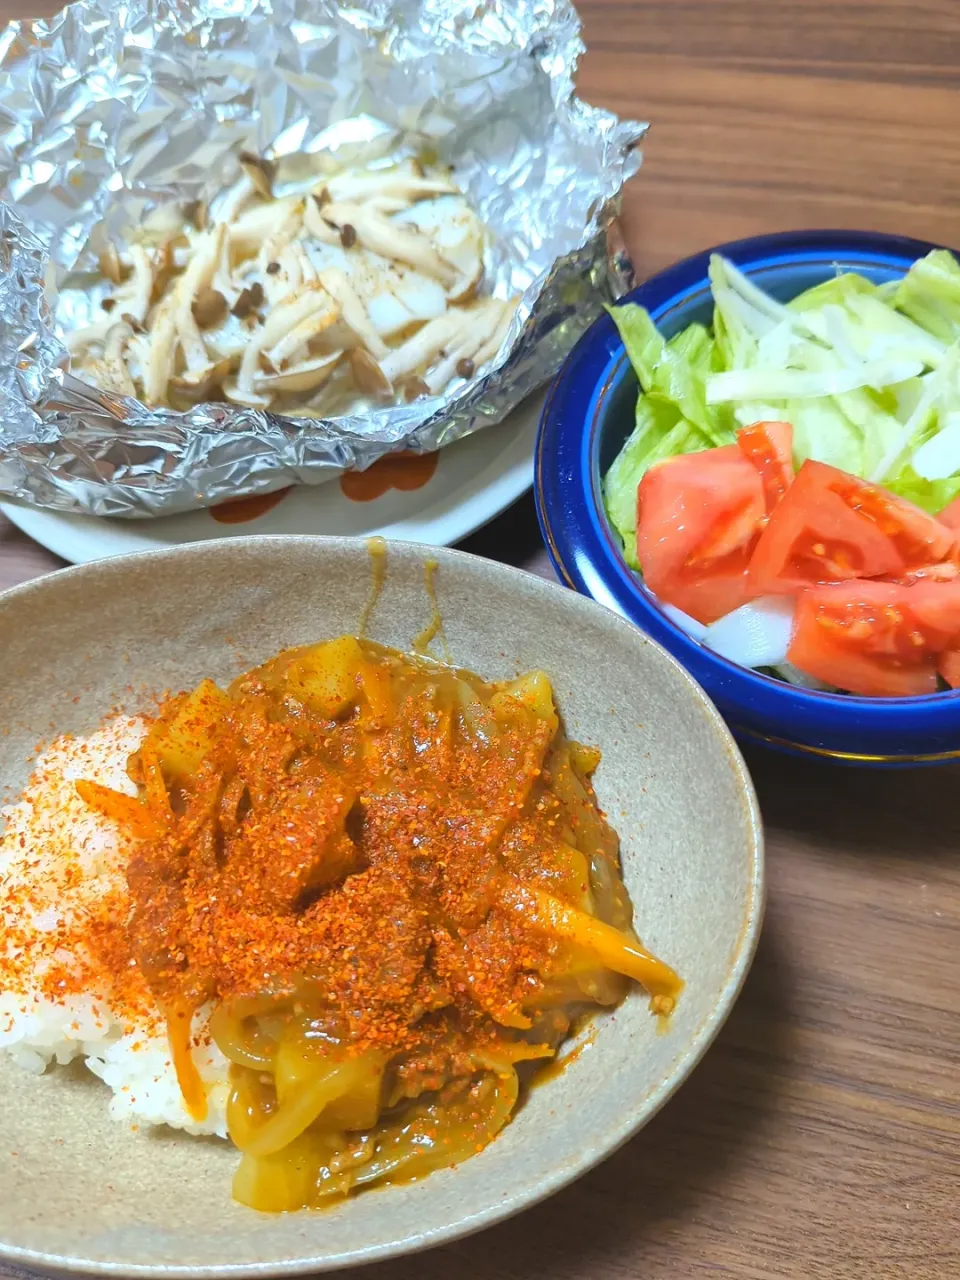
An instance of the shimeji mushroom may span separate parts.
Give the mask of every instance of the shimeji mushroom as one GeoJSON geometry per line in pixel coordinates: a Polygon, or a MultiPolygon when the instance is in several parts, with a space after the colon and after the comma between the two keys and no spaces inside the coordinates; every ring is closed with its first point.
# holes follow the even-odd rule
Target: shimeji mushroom
{"type": "Polygon", "coordinates": [[[182,217],[198,231],[206,230],[209,224],[210,212],[208,204],[201,199],[194,199],[186,202],[182,207],[182,217]]]}
{"type": "Polygon", "coordinates": [[[232,371],[233,361],[229,358],[222,358],[208,362],[203,368],[184,371],[171,377],[168,387],[188,400],[199,402],[209,399],[212,393],[222,385],[232,371]]]}
{"type": "Polygon", "coordinates": [[[105,341],[107,335],[117,322],[117,317],[127,318],[127,323],[133,322],[131,328],[142,325],[145,320],[150,306],[153,287],[153,268],[150,257],[142,245],[132,245],[130,252],[132,271],[130,276],[111,298],[112,305],[108,314],[89,325],[66,335],[66,345],[73,354],[105,341]]]}
{"type": "Polygon", "coordinates": [[[478,368],[497,355],[505,339],[518,308],[519,298],[514,298],[504,303],[500,320],[495,330],[487,342],[483,344],[473,357],[475,363],[478,368]]]}
{"type": "Polygon", "coordinates": [[[455,305],[474,297],[482,282],[487,236],[485,225],[470,208],[463,196],[459,194],[424,201],[398,213],[395,220],[398,224],[416,226],[431,242],[438,253],[456,269],[459,278],[448,289],[448,300],[455,305]]]}
{"type": "Polygon", "coordinates": [[[318,273],[316,267],[304,248],[302,242],[298,242],[291,246],[291,253],[295,255],[299,266],[302,282],[306,284],[316,283],[318,279],[318,273]]]}
{"type": "Polygon", "coordinates": [[[258,254],[265,241],[300,208],[302,217],[303,201],[300,197],[287,197],[268,203],[260,203],[252,206],[232,220],[222,219],[227,226],[231,249],[236,257],[258,254]]]}
{"type": "MultiPolygon", "coordinates": [[[[428,275],[359,246],[350,250],[306,240],[307,251],[323,279],[328,271],[336,272],[334,279],[345,281],[363,308],[371,331],[388,344],[395,335],[406,335],[418,324],[442,314],[447,308],[447,297],[442,285],[428,275]]],[[[379,357],[378,345],[368,340],[364,343],[379,357]]],[[[359,332],[361,323],[358,312],[352,311],[356,319],[355,329],[359,332]]]]}
{"type": "Polygon", "coordinates": [[[256,192],[265,199],[270,200],[273,196],[272,185],[275,174],[275,165],[262,157],[250,152],[243,151],[239,153],[238,158],[241,168],[256,192]]]}
{"type": "Polygon", "coordinates": [[[225,228],[220,234],[219,251],[210,287],[222,296],[230,309],[235,304],[243,286],[235,280],[231,267],[231,259],[232,243],[230,235],[230,227],[226,224],[216,224],[225,228]]]}
{"type": "MultiPolygon", "coordinates": [[[[154,265],[143,246],[134,244],[129,251],[133,266],[133,273],[128,284],[128,291],[124,291],[121,314],[130,314],[139,325],[144,323],[152,300],[154,276],[154,265]]],[[[117,307],[121,307],[121,300],[118,296],[117,307]]]]}
{"type": "Polygon", "coordinates": [[[144,243],[161,246],[167,241],[176,239],[183,234],[186,215],[183,208],[177,204],[168,202],[155,207],[144,217],[137,237],[144,243]]]}
{"type": "Polygon", "coordinates": [[[136,395],[136,389],[125,360],[125,348],[134,331],[127,322],[114,322],[105,336],[103,355],[89,361],[87,368],[96,385],[105,391],[116,395],[132,397],[136,395]]]}
{"type": "Polygon", "coordinates": [[[267,293],[271,300],[278,299],[287,293],[298,290],[301,286],[316,283],[317,279],[316,269],[299,242],[289,244],[274,260],[279,267],[279,271],[267,274],[267,293]]]}
{"type": "Polygon", "coordinates": [[[149,404],[162,404],[166,401],[167,389],[174,366],[174,358],[177,339],[176,310],[176,297],[168,294],[155,308],[148,336],[148,345],[143,363],[142,380],[145,401],[149,404]]]}
{"type": "Polygon", "coordinates": [[[204,340],[208,350],[216,360],[225,359],[233,363],[239,364],[251,340],[251,330],[248,324],[230,313],[219,327],[204,332],[204,340]]]}
{"type": "Polygon", "coordinates": [[[337,310],[336,305],[327,290],[319,283],[304,285],[298,290],[285,297],[268,312],[264,322],[262,333],[264,348],[272,347],[294,327],[313,313],[319,311],[337,310]]]}
{"type": "Polygon", "coordinates": [[[281,255],[288,245],[292,243],[300,233],[303,220],[303,201],[298,201],[281,217],[277,217],[273,228],[262,243],[257,258],[260,269],[264,270],[281,255]]]}
{"type": "Polygon", "coordinates": [[[342,231],[345,226],[352,227],[360,243],[386,258],[405,263],[436,279],[448,290],[458,281],[458,271],[438,253],[427,238],[417,231],[404,227],[366,206],[350,203],[328,204],[323,211],[325,217],[342,231]]]}
{"type": "Polygon", "coordinates": [[[252,372],[242,383],[239,374],[234,378],[227,378],[223,383],[223,390],[227,399],[234,403],[245,407],[259,409],[268,409],[272,402],[272,395],[256,391],[253,384],[253,376],[252,372]]]}
{"type": "Polygon", "coordinates": [[[229,310],[229,305],[226,297],[213,287],[206,287],[198,292],[192,304],[193,315],[199,328],[203,330],[209,330],[221,324],[224,320],[229,310]]]}
{"type": "MultiPolygon", "coordinates": [[[[286,296],[299,290],[303,283],[301,265],[297,255],[291,251],[286,250],[267,264],[264,277],[264,287],[269,305],[274,306],[286,296]]],[[[258,263],[258,269],[263,269],[262,258],[258,263]]]]}
{"type": "Polygon", "coordinates": [[[106,314],[100,319],[80,329],[68,332],[65,336],[66,345],[68,350],[71,354],[77,354],[104,342],[108,333],[116,322],[114,313],[117,307],[113,306],[110,314],[106,314]]]}
{"type": "Polygon", "coordinates": [[[108,241],[98,255],[98,267],[101,275],[115,285],[121,285],[126,275],[118,250],[112,241],[108,241]]]}
{"type": "Polygon", "coordinates": [[[398,197],[387,195],[377,195],[364,202],[364,206],[368,209],[385,216],[390,216],[408,210],[410,206],[408,201],[398,197]]]}
{"type": "MultiPolygon", "coordinates": [[[[224,384],[225,393],[233,401],[255,407],[267,407],[269,399],[256,389],[255,380],[259,374],[261,357],[269,350],[274,350],[281,341],[296,330],[305,321],[311,320],[310,331],[322,332],[323,328],[335,321],[339,314],[339,309],[323,287],[317,284],[303,287],[299,292],[287,296],[268,312],[263,326],[252,334],[244,353],[236,379],[224,384]]],[[[300,330],[296,336],[296,351],[304,344],[299,337],[305,330],[300,330]]]]}
{"type": "Polygon", "coordinates": [[[327,381],[339,363],[343,355],[341,350],[308,359],[275,373],[261,373],[255,376],[253,385],[255,394],[302,393],[316,390],[327,381]]]}
{"type": "Polygon", "coordinates": [[[362,202],[370,199],[393,198],[408,204],[432,195],[450,192],[456,192],[457,188],[450,183],[449,178],[427,176],[415,161],[407,161],[402,165],[378,169],[352,169],[330,178],[325,182],[324,187],[331,200],[339,202],[362,202]]]}
{"type": "Polygon", "coordinates": [[[235,223],[240,214],[255,195],[254,185],[246,173],[242,172],[238,179],[210,209],[210,214],[214,217],[215,221],[230,225],[235,223]]]}
{"type": "Polygon", "coordinates": [[[381,363],[382,372],[391,383],[396,384],[405,377],[431,365],[448,346],[459,339],[464,320],[464,313],[457,311],[448,311],[443,315],[429,322],[398,348],[393,349],[381,363]]]}
{"type": "Polygon", "coordinates": [[[194,254],[185,273],[177,283],[175,291],[175,321],[176,333],[186,366],[183,372],[175,376],[171,368],[170,384],[174,390],[191,397],[198,397],[214,383],[219,384],[229,369],[229,362],[216,357],[211,357],[201,333],[196,313],[197,303],[208,293],[218,265],[226,232],[224,224],[218,223],[211,229],[198,235],[194,248],[194,254]]]}
{"type": "Polygon", "coordinates": [[[169,237],[161,242],[154,251],[153,258],[153,276],[150,299],[152,303],[158,301],[167,290],[178,270],[178,264],[176,256],[176,241],[178,237],[169,237]]]}
{"type": "Polygon", "coordinates": [[[281,369],[285,363],[296,356],[313,341],[330,329],[340,318],[339,307],[332,305],[314,311],[294,326],[275,344],[264,352],[265,357],[275,369],[281,369]]]}
{"type": "Polygon", "coordinates": [[[321,271],[319,279],[340,308],[343,322],[376,359],[381,360],[388,354],[388,348],[374,328],[364,305],[344,272],[338,268],[330,267],[321,271]]]}
{"type": "Polygon", "coordinates": [[[305,204],[303,216],[304,229],[314,238],[328,245],[341,245],[340,233],[324,219],[321,209],[314,195],[305,204]]]}
{"type": "Polygon", "coordinates": [[[262,287],[265,292],[268,304],[273,307],[289,296],[297,295],[304,286],[314,286],[317,281],[317,269],[299,241],[295,241],[282,250],[277,256],[263,266],[262,257],[258,259],[256,269],[258,274],[262,268],[262,287]]]}
{"type": "Polygon", "coordinates": [[[492,339],[501,322],[504,304],[496,299],[489,299],[457,314],[461,320],[460,331],[441,355],[441,359],[426,375],[424,380],[430,392],[436,394],[443,390],[455,375],[470,377],[477,366],[477,356],[488,342],[492,339]],[[470,371],[465,373],[463,366],[470,371]]]}
{"type": "Polygon", "coordinates": [[[359,389],[366,394],[382,400],[392,398],[394,390],[381,365],[362,347],[357,347],[350,350],[348,354],[353,379],[359,389]]]}
{"type": "Polygon", "coordinates": [[[200,217],[181,207],[149,222],[124,260],[111,245],[102,253],[102,269],[117,287],[104,308],[108,316],[68,338],[72,350],[91,349],[88,367],[105,386],[141,386],[148,403],[205,399],[221,387],[226,398],[251,407],[269,408],[279,396],[318,392],[335,371],[334,384],[323,393],[325,405],[341,401],[349,412],[349,390],[378,399],[438,392],[455,376],[468,377],[500,348],[516,304],[474,300],[482,280],[487,231],[443,169],[426,170],[416,161],[340,169],[331,155],[324,184],[307,195],[273,196],[274,166],[257,155],[242,153],[240,179],[200,217]],[[112,332],[117,317],[128,323],[123,340],[112,332]]]}

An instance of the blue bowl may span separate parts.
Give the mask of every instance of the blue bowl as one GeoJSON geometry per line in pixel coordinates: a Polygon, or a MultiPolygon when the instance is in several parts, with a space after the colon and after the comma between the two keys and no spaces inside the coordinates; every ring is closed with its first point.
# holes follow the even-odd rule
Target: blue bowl
{"type": "MultiPolygon", "coordinates": [[[[665,614],[623,558],[619,538],[605,517],[600,481],[632,428],[638,385],[615,325],[606,314],[591,327],[567,358],[545,404],[537,443],[535,483],[538,516],[549,554],[562,581],[633,621],[674,654],[704,687],[738,737],[787,751],[852,763],[885,766],[943,762],[960,758],[960,690],[913,698],[877,699],[808,691],[731,663],[684,633],[665,614]]],[[[910,239],[870,233],[815,231],[769,235],[722,245],[716,249],[783,302],[842,270],[856,271],[878,284],[903,275],[912,263],[937,246],[910,239]]],[[[643,304],[668,338],[696,320],[709,324],[713,315],[708,275],[709,251],[680,262],[642,284],[623,300],[643,304]]]]}

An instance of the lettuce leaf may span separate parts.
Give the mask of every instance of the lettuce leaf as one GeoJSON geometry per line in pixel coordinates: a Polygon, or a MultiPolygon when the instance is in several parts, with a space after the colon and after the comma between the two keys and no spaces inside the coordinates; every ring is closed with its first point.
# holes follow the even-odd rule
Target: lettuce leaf
{"type": "Polygon", "coordinates": [[[680,454],[695,452],[734,441],[735,422],[729,406],[710,407],[706,404],[705,379],[720,366],[716,342],[702,324],[691,325],[668,342],[660,334],[646,310],[632,303],[609,309],[621,335],[640,384],[634,428],[603,480],[603,497],[608,516],[623,541],[625,558],[632,568],[639,568],[636,550],[637,487],[645,471],[655,462],[680,454]]]}
{"type": "Polygon", "coordinates": [[[910,465],[906,465],[898,472],[886,481],[885,487],[901,497],[905,498],[933,515],[937,515],[960,494],[960,475],[938,480],[928,480],[918,476],[910,465]]]}
{"type": "Polygon", "coordinates": [[[887,484],[903,465],[913,463],[917,451],[934,439],[953,418],[956,410],[960,407],[960,340],[947,348],[938,367],[921,379],[920,393],[899,432],[873,469],[865,471],[866,477],[879,484],[887,484]]]}
{"type": "Polygon", "coordinates": [[[663,339],[647,311],[636,304],[607,308],[618,329],[645,396],[664,408],[671,406],[716,445],[732,442],[734,425],[731,410],[726,406],[708,406],[705,391],[707,377],[722,368],[715,341],[704,326],[697,324],[689,326],[668,342],[663,339]]]}
{"type": "Polygon", "coordinates": [[[659,460],[732,442],[737,426],[776,418],[793,424],[795,463],[814,458],[884,485],[935,514],[960,494],[960,265],[947,251],[936,251],[913,265],[904,280],[878,286],[856,273],[838,274],[784,304],[769,296],[731,263],[714,254],[709,270],[714,306],[712,332],[695,323],[667,342],[645,309],[632,303],[610,309],[641,386],[634,428],[603,481],[603,496],[608,515],[623,540],[627,561],[636,569],[636,490],[645,470],[659,460]]]}
{"type": "Polygon", "coordinates": [[[918,326],[949,344],[960,338],[960,264],[948,250],[935,250],[913,265],[901,282],[894,296],[894,306],[915,321],[918,326]]]}

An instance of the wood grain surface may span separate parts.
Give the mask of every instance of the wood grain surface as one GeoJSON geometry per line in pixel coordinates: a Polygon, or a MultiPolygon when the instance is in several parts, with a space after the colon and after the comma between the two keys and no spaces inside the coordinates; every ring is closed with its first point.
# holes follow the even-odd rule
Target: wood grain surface
{"type": "MultiPolygon", "coordinates": [[[[769,910],[756,964],[731,1019],[692,1080],[640,1136],[579,1184],[516,1220],[460,1244],[363,1272],[373,1280],[645,1280],[726,1276],[766,1280],[952,1280],[960,1266],[960,768],[877,773],[796,762],[757,752],[749,757],[768,827],[769,910]]],[[[588,52],[579,81],[585,98],[652,123],[644,169],[628,191],[623,220],[641,276],[698,249],[737,236],[803,226],[875,227],[960,246],[960,0],[845,0],[583,0],[588,52]]],[[[465,544],[473,550],[547,571],[529,499],[465,544]]],[[[0,521],[0,588],[55,567],[58,562],[0,521]]],[[[0,13],[13,16],[15,0],[1,0],[0,13]]]]}

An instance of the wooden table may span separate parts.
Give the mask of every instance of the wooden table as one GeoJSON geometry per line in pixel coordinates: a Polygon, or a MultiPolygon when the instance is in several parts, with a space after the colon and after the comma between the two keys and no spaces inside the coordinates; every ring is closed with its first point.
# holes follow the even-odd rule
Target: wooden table
{"type": "MultiPolygon", "coordinates": [[[[469,1241],[362,1273],[374,1280],[631,1280],[725,1276],[807,1280],[945,1280],[960,1276],[960,812],[950,798],[960,783],[958,768],[873,774],[756,754],[749,758],[767,822],[770,894],[766,925],[753,973],[728,1024],[693,1078],[650,1126],[606,1164],[548,1203],[469,1241]]],[[[624,204],[627,235],[642,275],[712,243],[765,231],[818,225],[883,229],[960,245],[960,4],[955,0],[659,0],[583,0],[588,53],[580,84],[586,99],[653,121],[645,166],[624,204]]],[[[526,499],[466,545],[547,573],[531,503],[526,499]]],[[[55,568],[58,562],[0,521],[0,587],[55,568]]]]}

